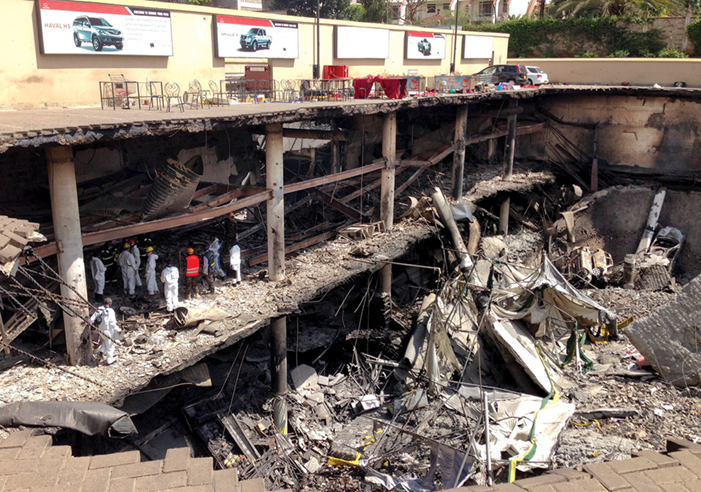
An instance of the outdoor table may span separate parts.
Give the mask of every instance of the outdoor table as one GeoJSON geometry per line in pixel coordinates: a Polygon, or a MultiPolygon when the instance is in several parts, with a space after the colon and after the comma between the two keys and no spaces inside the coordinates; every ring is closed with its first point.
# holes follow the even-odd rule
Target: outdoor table
{"type": "Polygon", "coordinates": [[[354,97],[356,99],[365,99],[369,96],[371,89],[375,82],[375,76],[369,76],[364,78],[357,78],[353,79],[354,97]]]}
{"type": "Polygon", "coordinates": [[[391,99],[401,99],[406,97],[407,77],[393,77],[369,76],[364,78],[357,78],[353,80],[354,96],[357,99],[364,99],[368,97],[375,82],[379,83],[387,97],[391,99]]]}
{"type": "Polygon", "coordinates": [[[438,92],[438,90],[446,90],[464,91],[470,89],[470,76],[435,76],[435,88],[438,92]]]}
{"type": "Polygon", "coordinates": [[[407,77],[381,77],[379,82],[384,91],[386,96],[390,99],[403,99],[407,93],[406,89],[407,87],[407,77]]]}

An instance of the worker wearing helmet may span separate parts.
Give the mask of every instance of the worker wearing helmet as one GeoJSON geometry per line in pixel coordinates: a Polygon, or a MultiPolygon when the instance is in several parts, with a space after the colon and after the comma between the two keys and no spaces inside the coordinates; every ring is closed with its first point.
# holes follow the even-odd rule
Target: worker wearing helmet
{"type": "Polygon", "coordinates": [[[124,252],[119,256],[118,263],[122,273],[123,286],[125,295],[134,296],[135,294],[135,279],[137,271],[137,266],[134,257],[130,252],[131,246],[128,242],[125,242],[123,246],[124,252]]]}
{"type": "Polygon", "coordinates": [[[140,278],[139,270],[142,269],[141,264],[141,257],[139,248],[134,240],[130,238],[129,242],[130,246],[130,252],[134,258],[137,270],[135,276],[135,283],[136,287],[141,287],[143,286],[142,282],[140,278]]]}
{"type": "Polygon", "coordinates": [[[154,295],[158,293],[158,286],[156,278],[156,260],[160,257],[154,252],[154,248],[152,246],[148,246],[145,251],[147,255],[145,270],[145,278],[147,291],[149,295],[154,295]]]}
{"type": "Polygon", "coordinates": [[[139,272],[140,276],[145,270],[145,267],[148,259],[146,250],[149,246],[153,246],[153,242],[149,236],[143,234],[136,237],[136,244],[140,250],[141,263],[139,267],[139,272]]]}
{"type": "Polygon", "coordinates": [[[119,268],[117,264],[118,252],[114,247],[107,243],[104,243],[100,252],[100,259],[106,268],[105,279],[105,283],[108,284],[117,285],[119,268]]]}
{"type": "Polygon", "coordinates": [[[238,242],[238,230],[237,221],[234,213],[230,212],[226,219],[225,226],[226,234],[224,247],[224,251],[227,251],[238,242]]]}
{"type": "Polygon", "coordinates": [[[197,298],[199,295],[197,284],[199,280],[200,266],[200,262],[199,258],[195,253],[193,247],[188,247],[186,251],[187,255],[185,259],[186,263],[186,298],[191,300],[193,292],[197,298]]]}

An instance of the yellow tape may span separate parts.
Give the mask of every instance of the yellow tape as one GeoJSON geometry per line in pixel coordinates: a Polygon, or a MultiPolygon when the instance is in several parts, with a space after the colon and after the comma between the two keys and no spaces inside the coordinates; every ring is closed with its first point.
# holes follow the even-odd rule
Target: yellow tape
{"type": "Polygon", "coordinates": [[[596,423],[599,430],[602,430],[600,423],[595,419],[593,419],[593,420],[585,424],[581,424],[573,421],[570,422],[573,424],[582,427],[587,427],[593,424],[594,423],[596,423]]]}

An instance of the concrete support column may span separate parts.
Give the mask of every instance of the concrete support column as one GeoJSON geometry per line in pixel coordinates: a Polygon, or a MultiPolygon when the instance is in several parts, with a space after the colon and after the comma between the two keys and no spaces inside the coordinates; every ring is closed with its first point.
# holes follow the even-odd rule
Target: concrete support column
{"type": "Polygon", "coordinates": [[[381,204],[380,217],[388,231],[393,226],[394,206],[395,178],[396,144],[396,113],[385,114],[383,121],[382,153],[386,161],[386,167],[382,170],[381,181],[381,204]]]}
{"type": "MultiPolygon", "coordinates": [[[[517,121],[517,115],[513,114],[508,117],[508,127],[507,125],[508,134],[506,138],[503,166],[503,173],[502,175],[505,180],[511,179],[513,171],[513,165],[515,150],[516,129],[517,121]]],[[[512,98],[509,103],[509,108],[514,109],[518,106],[518,101],[512,98]]]]}
{"type": "Polygon", "coordinates": [[[455,135],[454,139],[456,147],[453,157],[452,182],[452,188],[451,192],[453,200],[458,200],[462,197],[463,191],[465,152],[465,144],[467,125],[468,105],[462,105],[457,108],[457,112],[455,124],[455,135]]]}
{"type": "Polygon", "coordinates": [[[508,234],[509,214],[510,208],[510,197],[507,197],[502,203],[500,209],[500,218],[499,233],[505,236],[509,235],[508,234]]]}
{"type": "Polygon", "coordinates": [[[392,284],[392,264],[388,263],[380,269],[380,273],[382,292],[388,294],[391,298],[392,284]]]}
{"type": "MultiPolygon", "coordinates": [[[[87,299],[86,273],[83,252],[76,179],[72,147],[64,146],[49,147],[46,151],[53,223],[55,239],[59,247],[58,256],[58,271],[63,279],[72,289],[65,285],[60,285],[60,292],[63,297],[74,300],[87,299]]],[[[64,311],[63,315],[65,335],[69,361],[73,365],[89,364],[93,359],[89,327],[83,320],[64,311]]],[[[73,308],[87,318],[89,313],[87,306],[73,308]]]]}
{"type": "Polygon", "coordinates": [[[270,281],[278,281],[283,279],[285,275],[284,213],[284,188],[283,145],[282,124],[271,124],[266,127],[266,185],[268,190],[272,191],[272,198],[267,201],[267,227],[268,249],[268,273],[270,281]]]}
{"type": "Polygon", "coordinates": [[[487,141],[488,147],[488,153],[487,157],[489,164],[496,163],[498,159],[497,154],[497,139],[493,138],[487,141]]]}
{"type": "Polygon", "coordinates": [[[275,397],[273,404],[273,418],[276,427],[281,434],[287,434],[287,407],[285,397],[288,391],[287,378],[287,346],[286,317],[275,318],[271,323],[271,358],[272,392],[275,397]]]}
{"type": "Polygon", "coordinates": [[[341,143],[335,140],[331,142],[331,173],[334,174],[341,172],[340,144],[341,143]]]}

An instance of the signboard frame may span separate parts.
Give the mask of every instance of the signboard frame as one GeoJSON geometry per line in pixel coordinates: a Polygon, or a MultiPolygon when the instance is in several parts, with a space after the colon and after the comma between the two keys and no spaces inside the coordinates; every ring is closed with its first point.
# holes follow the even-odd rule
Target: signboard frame
{"type": "Polygon", "coordinates": [[[415,31],[407,31],[405,38],[405,59],[428,60],[444,60],[446,57],[447,45],[447,37],[444,33],[415,31]],[[429,54],[422,50],[421,43],[426,40],[430,43],[428,49],[429,54]],[[441,49],[436,49],[436,45],[442,45],[441,49]],[[415,42],[413,40],[420,40],[415,42]],[[419,39],[424,38],[423,40],[419,39]]]}
{"type": "Polygon", "coordinates": [[[389,29],[369,27],[345,26],[335,26],[335,39],[335,59],[389,59],[390,37],[390,33],[389,29]],[[346,41],[347,37],[350,43],[352,41],[362,40],[363,42],[358,48],[352,49],[343,45],[346,41]],[[386,51],[382,53],[381,46],[376,45],[378,41],[382,41],[386,42],[386,51]],[[369,40],[363,38],[363,34],[376,36],[369,40]],[[369,42],[372,46],[363,46],[369,42]]]}
{"type": "MultiPolygon", "coordinates": [[[[172,12],[164,9],[129,5],[130,4],[109,4],[60,0],[35,0],[35,10],[39,43],[39,52],[43,55],[97,55],[170,57],[174,56],[172,18],[172,12]],[[110,26],[120,31],[121,42],[115,42],[118,36],[110,36],[111,41],[103,43],[98,51],[87,40],[81,40],[80,46],[73,40],[77,33],[74,29],[75,19],[83,15],[88,17],[92,14],[99,14],[108,18],[101,17],[109,23],[109,17],[117,15],[127,15],[118,11],[127,11],[131,17],[147,19],[167,19],[168,38],[163,43],[158,52],[150,53],[147,48],[157,49],[152,41],[144,41],[139,52],[122,49],[129,40],[129,28],[125,29],[119,26],[110,26]],[[71,30],[71,44],[77,51],[61,48],[47,49],[47,44],[50,40],[45,29],[54,29],[71,30]],[[69,17],[74,17],[73,23],[55,21],[45,18],[44,12],[73,12],[69,17]],[[53,5],[59,5],[68,8],[60,9],[42,8],[53,5]],[[112,48],[107,51],[102,49],[106,47],[112,48]],[[81,45],[86,47],[80,52],[81,45]]],[[[96,29],[92,25],[89,29],[96,29]]]]}
{"type": "MultiPolygon", "coordinates": [[[[299,23],[256,17],[248,17],[237,15],[226,15],[217,14],[213,15],[214,43],[215,56],[219,58],[260,59],[299,59],[299,23]],[[234,26],[241,26],[241,31],[248,30],[253,27],[263,27],[267,29],[266,34],[273,38],[273,34],[283,32],[279,29],[295,29],[295,34],[294,49],[289,52],[290,56],[271,56],[270,50],[270,46],[275,46],[275,53],[279,53],[277,49],[278,43],[276,44],[271,38],[271,45],[261,50],[245,50],[242,48],[238,48],[234,51],[225,51],[226,47],[222,40],[223,33],[221,31],[220,24],[234,26]],[[220,22],[220,19],[240,20],[242,23],[230,22],[220,22]]],[[[235,42],[236,46],[240,46],[240,34],[235,42]]],[[[288,48],[283,48],[284,52],[288,48]]]]}
{"type": "Polygon", "coordinates": [[[494,49],[494,36],[489,36],[462,35],[463,41],[462,59],[490,59],[493,57],[494,49]],[[485,56],[474,56],[474,53],[468,53],[468,48],[474,47],[474,45],[470,46],[468,43],[475,40],[479,40],[477,43],[477,49],[483,50],[475,54],[483,55],[485,56]]]}

